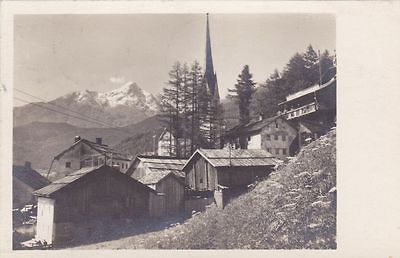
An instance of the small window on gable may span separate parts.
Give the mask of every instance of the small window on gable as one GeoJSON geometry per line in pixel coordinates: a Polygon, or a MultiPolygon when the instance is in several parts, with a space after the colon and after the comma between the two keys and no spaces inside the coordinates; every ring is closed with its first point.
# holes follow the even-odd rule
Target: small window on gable
{"type": "Polygon", "coordinates": [[[248,139],[246,140],[250,141],[251,140],[251,136],[248,136],[248,139]]]}
{"type": "Polygon", "coordinates": [[[65,165],[66,168],[71,168],[71,162],[66,162],[65,165]]]}

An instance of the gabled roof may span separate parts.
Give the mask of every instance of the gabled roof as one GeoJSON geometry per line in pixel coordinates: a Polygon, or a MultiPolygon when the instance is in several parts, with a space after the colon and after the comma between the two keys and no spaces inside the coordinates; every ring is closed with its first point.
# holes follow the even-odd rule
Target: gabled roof
{"type": "Polygon", "coordinates": [[[132,178],[107,165],[102,165],[95,167],[85,167],[72,173],[71,173],[60,179],[55,181],[49,185],[34,192],[33,194],[37,196],[41,196],[50,197],[55,193],[71,184],[73,184],[80,180],[87,175],[97,173],[103,171],[106,169],[110,171],[116,175],[125,177],[127,180],[131,180],[132,183],[139,184],[143,187],[150,191],[155,192],[154,190],[132,178]]]}
{"type": "Polygon", "coordinates": [[[174,173],[178,176],[180,177],[184,177],[184,173],[181,171],[187,160],[186,159],[182,159],[166,156],[151,156],[137,155],[137,156],[131,166],[134,166],[138,161],[143,162],[145,166],[151,169],[167,170],[174,173]]]}
{"type": "Polygon", "coordinates": [[[67,152],[79,144],[84,144],[88,146],[99,153],[99,154],[106,155],[108,159],[109,158],[118,159],[123,160],[130,161],[131,159],[130,155],[119,152],[104,144],[100,144],[84,139],[80,139],[80,140],[76,142],[71,146],[59,154],[55,156],[55,159],[58,159],[67,152]]]}
{"type": "Polygon", "coordinates": [[[184,170],[193,162],[200,156],[204,157],[213,167],[241,167],[264,166],[276,166],[278,159],[273,157],[270,153],[265,150],[249,149],[198,149],[190,158],[182,169],[184,170]]]}
{"type": "Polygon", "coordinates": [[[51,183],[51,182],[44,177],[42,176],[36,171],[29,167],[25,166],[13,166],[13,177],[14,177],[33,188],[35,190],[39,189],[51,183]]]}
{"type": "Polygon", "coordinates": [[[280,118],[293,128],[296,128],[294,124],[291,122],[287,120],[281,115],[276,116],[260,120],[247,123],[248,124],[239,125],[233,128],[227,132],[225,133],[224,137],[228,138],[234,136],[246,134],[256,133],[259,132],[265,127],[272,123],[277,119],[280,118]]]}
{"type": "Polygon", "coordinates": [[[316,92],[321,90],[332,85],[333,85],[334,82],[336,82],[336,76],[335,76],[332,78],[327,82],[321,85],[316,84],[307,88],[294,93],[289,95],[286,97],[286,101],[283,102],[278,104],[279,105],[290,102],[303,96],[316,92]]]}
{"type": "Polygon", "coordinates": [[[137,180],[140,182],[147,185],[154,184],[156,184],[160,182],[169,176],[175,177],[179,183],[183,184],[183,183],[179,177],[175,173],[170,170],[156,169],[152,168],[150,173],[147,173],[146,175],[139,179],[137,180]]]}

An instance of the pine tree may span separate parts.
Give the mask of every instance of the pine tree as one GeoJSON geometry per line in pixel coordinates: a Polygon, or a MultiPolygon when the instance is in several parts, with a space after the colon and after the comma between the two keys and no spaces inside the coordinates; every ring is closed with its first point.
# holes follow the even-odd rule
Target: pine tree
{"type": "Polygon", "coordinates": [[[252,75],[249,70],[249,66],[245,65],[235,85],[235,89],[229,91],[234,92],[237,102],[239,106],[239,120],[240,124],[244,124],[250,122],[250,103],[252,96],[255,91],[255,84],[252,79],[252,75]]]}
{"type": "Polygon", "coordinates": [[[320,57],[319,56],[310,44],[304,54],[297,53],[291,57],[288,63],[281,74],[276,70],[274,72],[268,79],[257,88],[251,103],[252,110],[257,114],[267,117],[275,116],[279,109],[278,103],[284,101],[286,96],[293,93],[319,83],[320,69],[321,71],[322,83],[323,83],[330,79],[337,72],[333,68],[333,63],[334,57],[330,56],[326,49],[320,57]]]}

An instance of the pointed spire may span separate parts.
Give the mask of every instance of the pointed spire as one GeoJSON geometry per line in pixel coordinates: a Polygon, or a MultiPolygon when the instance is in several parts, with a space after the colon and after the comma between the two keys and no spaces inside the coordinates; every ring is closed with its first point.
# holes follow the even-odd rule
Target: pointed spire
{"type": "Polygon", "coordinates": [[[214,72],[213,61],[212,57],[211,44],[210,32],[209,25],[209,15],[207,12],[206,31],[206,61],[205,74],[204,76],[209,89],[212,95],[214,95],[216,88],[217,83],[216,76],[214,72]]]}

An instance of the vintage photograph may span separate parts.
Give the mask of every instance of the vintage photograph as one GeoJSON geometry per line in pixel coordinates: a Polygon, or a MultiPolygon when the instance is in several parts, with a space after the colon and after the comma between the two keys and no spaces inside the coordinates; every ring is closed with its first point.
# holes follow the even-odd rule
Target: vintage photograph
{"type": "Polygon", "coordinates": [[[12,241],[14,250],[105,249],[337,249],[336,88],[336,15],[327,13],[205,13],[62,14],[19,14],[14,16],[13,154],[12,177],[12,241]]]}

